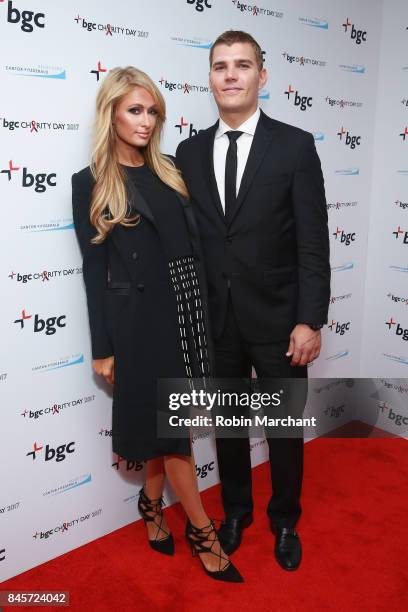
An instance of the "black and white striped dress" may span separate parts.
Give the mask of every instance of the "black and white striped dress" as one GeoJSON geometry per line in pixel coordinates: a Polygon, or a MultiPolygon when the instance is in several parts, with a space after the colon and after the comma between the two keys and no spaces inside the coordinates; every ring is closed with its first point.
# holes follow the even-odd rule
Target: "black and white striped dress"
{"type": "Polygon", "coordinates": [[[176,293],[179,329],[187,378],[205,378],[209,377],[209,364],[207,342],[204,324],[202,304],[199,285],[192,256],[179,257],[169,261],[169,265],[171,280],[176,293]]]}

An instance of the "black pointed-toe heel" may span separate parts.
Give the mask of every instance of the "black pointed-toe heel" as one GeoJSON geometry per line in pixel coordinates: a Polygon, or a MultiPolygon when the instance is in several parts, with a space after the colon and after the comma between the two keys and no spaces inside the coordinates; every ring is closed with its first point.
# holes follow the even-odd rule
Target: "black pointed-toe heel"
{"type": "Polygon", "coordinates": [[[154,522],[157,528],[154,539],[152,540],[148,539],[151,548],[157,552],[168,555],[174,555],[174,542],[172,534],[163,527],[163,516],[162,507],[164,503],[163,497],[151,500],[147,496],[143,486],[139,493],[138,507],[139,512],[143,519],[145,524],[149,522],[154,522]],[[156,516],[160,516],[160,522],[157,524],[155,520],[156,516]],[[164,534],[165,537],[158,539],[160,533],[164,534]]]}
{"type": "Polygon", "coordinates": [[[211,553],[219,558],[219,569],[215,571],[208,571],[202,560],[200,560],[207,575],[212,578],[220,581],[240,583],[245,581],[237,569],[228,558],[223,555],[222,549],[219,553],[212,550],[214,544],[218,539],[213,520],[211,520],[209,525],[200,529],[196,527],[188,520],[186,526],[185,535],[191,547],[193,557],[201,553],[211,553]],[[211,541],[208,536],[213,532],[215,532],[216,537],[211,541]],[[221,568],[223,560],[226,563],[225,567],[221,568]]]}

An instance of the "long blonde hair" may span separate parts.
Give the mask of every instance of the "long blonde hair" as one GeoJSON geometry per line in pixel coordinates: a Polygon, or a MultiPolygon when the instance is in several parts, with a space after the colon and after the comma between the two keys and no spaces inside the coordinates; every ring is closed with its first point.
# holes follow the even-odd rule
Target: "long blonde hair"
{"type": "Polygon", "coordinates": [[[96,115],[93,134],[93,144],[90,168],[95,181],[90,208],[90,220],[96,229],[98,234],[91,241],[96,244],[103,242],[115,225],[134,226],[140,221],[140,215],[128,216],[128,197],[125,183],[126,179],[125,172],[118,161],[115,146],[115,130],[113,124],[114,113],[119,102],[136,87],[142,87],[150,93],[154,100],[158,114],[156,124],[148,144],[143,151],[145,163],[163,182],[184,196],[188,196],[188,191],[179,171],[171,160],[160,152],[160,143],[162,130],[166,117],[165,101],[160,91],[148,75],[135,67],[130,66],[111,69],[99,88],[96,103],[96,115]]]}

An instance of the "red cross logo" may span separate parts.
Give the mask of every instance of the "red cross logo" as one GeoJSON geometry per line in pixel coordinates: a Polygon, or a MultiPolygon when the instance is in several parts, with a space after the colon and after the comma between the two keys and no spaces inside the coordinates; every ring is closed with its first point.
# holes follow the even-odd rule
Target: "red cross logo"
{"type": "Polygon", "coordinates": [[[350,23],[347,17],[345,24],[344,22],[342,25],[345,29],[345,33],[346,32],[348,31],[348,27],[350,27],[352,25],[351,22],[350,23]]]}
{"type": "Polygon", "coordinates": [[[402,231],[399,225],[397,229],[397,230],[393,232],[392,232],[396,237],[396,239],[398,239],[400,234],[404,233],[403,230],[402,231]]]}
{"type": "Polygon", "coordinates": [[[408,136],[408,128],[406,125],[404,129],[404,130],[400,135],[403,139],[405,142],[406,136],[408,136]]]}
{"type": "Polygon", "coordinates": [[[183,127],[187,126],[189,123],[188,121],[184,121],[184,119],[185,118],[181,117],[180,124],[176,124],[175,127],[179,128],[181,135],[183,127]]]}
{"type": "Polygon", "coordinates": [[[343,127],[342,125],[340,132],[337,133],[337,134],[339,137],[341,141],[343,136],[346,132],[343,127]]]}

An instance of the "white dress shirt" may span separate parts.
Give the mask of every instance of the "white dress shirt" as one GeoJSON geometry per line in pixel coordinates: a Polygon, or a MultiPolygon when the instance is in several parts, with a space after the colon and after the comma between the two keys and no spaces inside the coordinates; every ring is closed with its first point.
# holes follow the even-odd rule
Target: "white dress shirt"
{"type": "MultiPolygon", "coordinates": [[[[225,174],[226,156],[229,145],[229,139],[226,132],[234,129],[229,126],[220,118],[218,127],[215,135],[213,152],[214,170],[216,180],[219,194],[223,209],[225,214],[225,174]]],[[[235,129],[244,133],[237,139],[237,169],[236,194],[238,194],[242,178],[255,132],[256,127],[260,116],[260,110],[258,107],[254,114],[238,127],[235,129]]]]}

